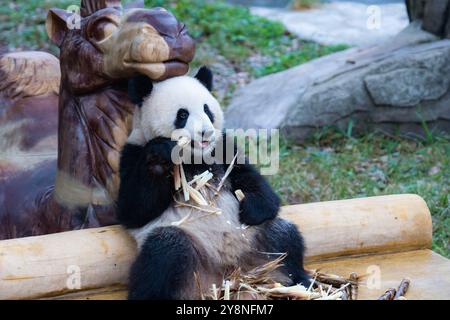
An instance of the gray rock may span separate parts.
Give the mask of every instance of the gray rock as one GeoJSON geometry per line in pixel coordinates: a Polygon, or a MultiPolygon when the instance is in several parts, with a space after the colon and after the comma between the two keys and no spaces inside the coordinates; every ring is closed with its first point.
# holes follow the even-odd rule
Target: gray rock
{"type": "Polygon", "coordinates": [[[332,125],[345,129],[351,121],[355,132],[379,130],[417,135],[423,133],[423,123],[427,124],[429,129],[450,130],[450,40],[442,40],[420,29],[420,25],[413,24],[391,41],[362,49],[351,49],[318,59],[288,70],[261,78],[238,90],[226,111],[227,128],[280,128],[285,135],[296,138],[303,139],[316,130],[332,125]]]}
{"type": "Polygon", "coordinates": [[[431,72],[427,69],[415,68],[410,68],[398,69],[388,72],[379,74],[369,75],[364,78],[364,81],[368,90],[376,105],[389,105],[399,107],[411,107],[416,105],[425,100],[429,100],[438,99],[446,93],[448,88],[448,80],[441,72],[431,72]]]}

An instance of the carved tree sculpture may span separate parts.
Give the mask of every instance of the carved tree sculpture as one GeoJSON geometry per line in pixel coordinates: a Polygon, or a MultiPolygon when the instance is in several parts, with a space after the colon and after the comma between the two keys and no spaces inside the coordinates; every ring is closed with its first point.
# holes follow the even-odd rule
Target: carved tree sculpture
{"type": "Polygon", "coordinates": [[[56,158],[57,140],[58,99],[60,80],[59,60],[52,55],[44,52],[13,52],[0,56],[0,181],[9,176],[15,171],[30,168],[43,160],[56,158]]]}
{"type": "Polygon", "coordinates": [[[0,192],[0,239],[28,236],[111,224],[115,222],[114,203],[119,183],[118,169],[119,165],[119,153],[130,132],[133,106],[127,95],[126,80],[137,73],[143,73],[155,80],[160,80],[170,77],[185,74],[194,54],[194,44],[184,25],[178,22],[174,16],[162,8],[121,10],[120,1],[110,0],[83,0],[81,4],[81,28],[69,30],[66,22],[72,14],[60,9],[51,9],[47,18],[47,29],[49,36],[60,48],[61,83],[59,95],[58,124],[58,152],[57,161],[44,161],[30,170],[11,170],[1,177],[0,192]]]}
{"type": "Polygon", "coordinates": [[[422,28],[427,31],[443,38],[450,38],[450,0],[405,0],[410,21],[422,20],[422,28]]]}

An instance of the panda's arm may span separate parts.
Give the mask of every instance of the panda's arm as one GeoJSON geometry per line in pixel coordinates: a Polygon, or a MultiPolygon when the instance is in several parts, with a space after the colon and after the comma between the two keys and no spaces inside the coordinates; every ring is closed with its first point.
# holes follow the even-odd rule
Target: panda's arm
{"type": "Polygon", "coordinates": [[[172,149],[175,143],[169,139],[161,138],[155,138],[143,146],[131,144],[126,144],[122,151],[120,163],[120,185],[117,203],[118,215],[119,222],[128,228],[134,228],[141,227],[162,214],[168,207],[172,201],[174,189],[172,174],[173,164],[170,157],[172,149]]]}
{"type": "MultiPolygon", "coordinates": [[[[277,216],[280,206],[280,200],[279,198],[265,179],[257,170],[255,167],[248,163],[247,158],[244,164],[235,164],[229,176],[229,180],[231,184],[232,191],[234,192],[239,189],[244,193],[245,197],[240,203],[240,218],[241,222],[250,225],[257,225],[274,218],[277,216]]],[[[228,164],[225,164],[225,170],[228,168],[228,164]]],[[[236,148],[232,151],[236,154],[236,148]]],[[[225,150],[223,154],[227,154],[225,150]]]]}

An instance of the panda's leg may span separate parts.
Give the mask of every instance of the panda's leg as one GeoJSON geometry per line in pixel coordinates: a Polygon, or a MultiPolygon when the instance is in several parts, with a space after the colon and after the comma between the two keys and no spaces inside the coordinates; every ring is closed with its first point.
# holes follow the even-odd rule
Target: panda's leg
{"type": "Polygon", "coordinates": [[[185,232],[178,228],[174,227],[162,227],[154,230],[145,241],[136,260],[132,266],[130,271],[128,299],[137,300],[143,300],[194,299],[199,294],[193,284],[195,283],[194,273],[199,266],[199,256],[192,240],[185,232]]]}
{"type": "MultiPolygon", "coordinates": [[[[287,255],[283,261],[283,265],[280,269],[291,281],[291,283],[286,285],[302,284],[308,287],[311,281],[309,274],[304,269],[303,263],[304,257],[304,242],[300,232],[295,225],[281,218],[276,218],[262,225],[263,230],[262,237],[259,242],[263,252],[270,253],[286,253],[287,255]]],[[[267,257],[274,260],[278,255],[268,255],[267,257]]]]}

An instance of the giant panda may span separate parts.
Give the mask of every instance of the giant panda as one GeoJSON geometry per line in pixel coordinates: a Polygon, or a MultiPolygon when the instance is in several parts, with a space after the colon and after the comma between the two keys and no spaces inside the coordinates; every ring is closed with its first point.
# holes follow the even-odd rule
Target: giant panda
{"type": "MultiPolygon", "coordinates": [[[[304,244],[301,234],[292,223],[277,217],[280,206],[279,198],[255,168],[246,162],[234,165],[218,195],[212,194],[221,213],[201,219],[204,213],[189,207],[181,207],[176,205],[171,153],[176,144],[171,138],[173,130],[182,129],[191,134],[194,152],[210,155],[217,151],[218,145],[226,149],[222,132],[224,119],[220,105],[211,93],[213,77],[209,69],[203,66],[194,77],[182,76],[154,83],[144,76],[138,76],[130,80],[128,86],[129,96],[137,106],[133,121],[133,129],[121,153],[120,166],[120,184],[117,202],[118,221],[133,235],[138,245],[138,255],[130,270],[128,299],[199,299],[201,294],[194,276],[196,274],[204,293],[215,283],[219,288],[226,273],[237,267],[244,271],[251,269],[276,258],[283,253],[287,253],[283,266],[272,275],[273,279],[285,285],[309,284],[309,277],[303,267],[304,244]],[[175,223],[189,214],[195,218],[182,224],[175,223]],[[244,193],[244,199],[238,200],[234,192],[239,189],[244,193]]],[[[208,169],[215,175],[212,184],[218,184],[230,164],[203,163],[183,165],[187,180],[208,169]]]]}

